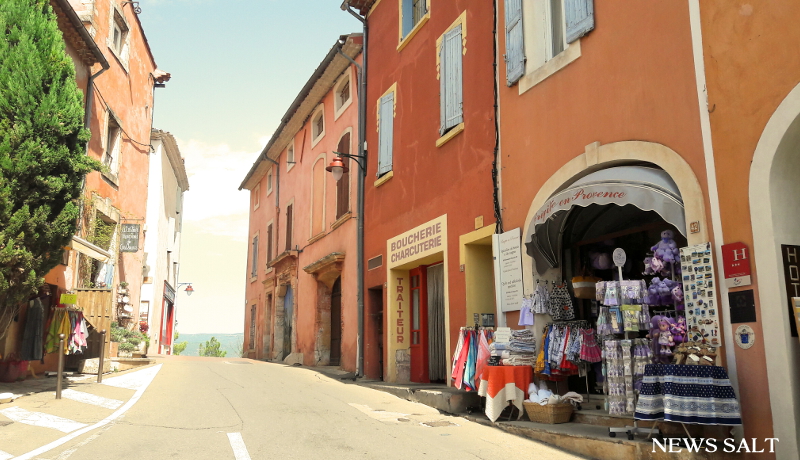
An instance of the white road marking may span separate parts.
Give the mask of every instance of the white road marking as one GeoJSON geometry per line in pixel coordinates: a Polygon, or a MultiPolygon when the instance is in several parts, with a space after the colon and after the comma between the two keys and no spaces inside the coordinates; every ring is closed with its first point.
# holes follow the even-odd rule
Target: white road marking
{"type": "Polygon", "coordinates": [[[123,403],[123,401],[103,397],[70,389],[66,389],[62,391],[62,397],[83,403],[90,404],[110,409],[118,409],[123,403]]]}
{"type": "Polygon", "coordinates": [[[14,457],[14,456],[3,451],[0,451],[0,460],[8,460],[14,457]]]}
{"type": "Polygon", "coordinates": [[[396,412],[380,411],[373,410],[369,406],[352,403],[349,403],[349,405],[355,408],[373,418],[380,421],[385,422],[399,422],[399,418],[407,418],[409,414],[400,413],[396,412]]]}
{"type": "Polygon", "coordinates": [[[108,378],[103,380],[102,384],[115,387],[133,390],[137,390],[144,386],[148,385],[160,368],[159,366],[145,369],[138,371],[115,377],[108,378]]]}
{"type": "Polygon", "coordinates": [[[104,426],[112,422],[121,416],[126,412],[139,400],[162,366],[162,363],[151,368],[136,372],[146,372],[149,378],[136,392],[130,400],[108,417],[92,425],[71,433],[46,445],[15,458],[15,460],[30,460],[37,456],[49,451],[75,438],[93,430],[104,426]]]}
{"type": "Polygon", "coordinates": [[[241,433],[227,433],[228,438],[232,448],[236,460],[252,460],[248,452],[245,444],[242,437],[241,433]]]}
{"type": "Polygon", "coordinates": [[[16,422],[39,427],[55,429],[65,433],[69,433],[87,426],[87,424],[82,423],[49,414],[38,412],[33,412],[17,407],[10,407],[0,411],[3,415],[16,422]]]}

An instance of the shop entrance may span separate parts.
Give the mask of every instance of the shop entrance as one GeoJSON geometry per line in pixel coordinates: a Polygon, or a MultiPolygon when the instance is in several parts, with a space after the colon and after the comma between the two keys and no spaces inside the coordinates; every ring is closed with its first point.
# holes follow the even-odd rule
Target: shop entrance
{"type": "Polygon", "coordinates": [[[341,278],[338,278],[334,284],[331,293],[331,309],[330,316],[331,324],[330,335],[331,339],[330,348],[330,360],[329,364],[332,366],[337,366],[340,364],[341,352],[341,335],[342,330],[341,325],[342,324],[341,317],[341,278]]]}
{"type": "Polygon", "coordinates": [[[446,363],[444,311],[444,265],[440,264],[419,267],[410,271],[411,309],[410,319],[411,325],[411,341],[410,345],[411,371],[410,378],[412,382],[426,383],[433,382],[444,382],[446,374],[446,363]]]}
{"type": "Polygon", "coordinates": [[[283,343],[281,360],[285,359],[292,351],[292,333],[293,311],[293,291],[291,286],[287,286],[283,304],[284,312],[283,343]]]}

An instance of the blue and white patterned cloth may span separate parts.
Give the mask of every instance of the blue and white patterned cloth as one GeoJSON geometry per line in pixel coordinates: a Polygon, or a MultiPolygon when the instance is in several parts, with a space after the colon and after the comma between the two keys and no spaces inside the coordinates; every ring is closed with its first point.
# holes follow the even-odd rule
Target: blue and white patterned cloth
{"type": "Polygon", "coordinates": [[[683,423],[717,425],[742,425],[740,407],[724,367],[714,366],[663,364],[650,364],[646,366],[641,389],[634,416],[638,420],[663,420],[683,423]]]}

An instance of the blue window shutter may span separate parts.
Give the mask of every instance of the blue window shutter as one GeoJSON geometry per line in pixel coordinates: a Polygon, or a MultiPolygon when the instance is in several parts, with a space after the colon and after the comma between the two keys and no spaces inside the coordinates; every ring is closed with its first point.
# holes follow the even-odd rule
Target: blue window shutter
{"type": "Polygon", "coordinates": [[[566,39],[567,43],[572,43],[589,32],[594,29],[594,21],[593,0],[564,0],[565,19],[566,27],[566,39]]]}
{"type": "Polygon", "coordinates": [[[522,0],[506,0],[505,5],[506,37],[506,53],[505,57],[507,76],[507,85],[510,86],[516,82],[524,75],[525,65],[524,42],[522,19],[522,0]]]}
{"type": "Polygon", "coordinates": [[[393,144],[393,129],[394,107],[394,93],[391,92],[381,98],[380,103],[379,149],[378,170],[377,175],[380,176],[392,170],[393,144]]]}
{"type": "Polygon", "coordinates": [[[442,120],[440,130],[440,135],[444,134],[447,130],[463,121],[462,100],[462,47],[461,24],[444,34],[442,42],[440,69],[441,103],[441,110],[442,120]]]}
{"type": "Polygon", "coordinates": [[[414,27],[413,18],[413,4],[412,0],[402,0],[402,35],[403,39],[414,27]]]}

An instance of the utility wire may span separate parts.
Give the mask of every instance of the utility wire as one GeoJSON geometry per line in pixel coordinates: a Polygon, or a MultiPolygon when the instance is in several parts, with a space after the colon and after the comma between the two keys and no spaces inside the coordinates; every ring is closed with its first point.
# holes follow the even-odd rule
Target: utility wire
{"type": "MultiPolygon", "coordinates": [[[[147,143],[147,144],[137,141],[131,136],[126,132],[122,126],[120,126],[120,131],[132,142],[141,146],[149,148],[151,152],[155,150],[151,143],[147,143]]],[[[110,105],[107,103],[98,87],[95,85],[93,85],[93,88],[100,97],[107,110],[110,109],[110,105]]]]}

